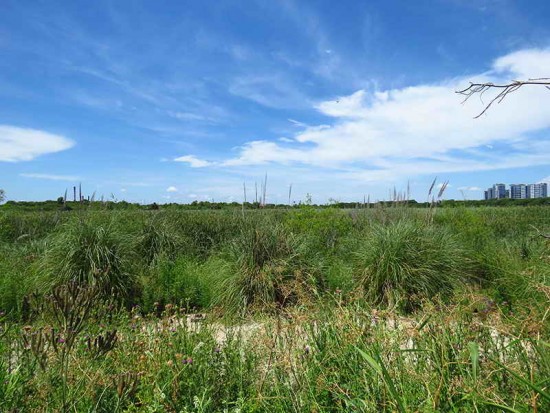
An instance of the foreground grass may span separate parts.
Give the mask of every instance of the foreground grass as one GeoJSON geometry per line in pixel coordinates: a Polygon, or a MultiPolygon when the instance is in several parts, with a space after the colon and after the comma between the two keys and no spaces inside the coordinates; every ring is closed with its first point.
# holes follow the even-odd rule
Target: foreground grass
{"type": "MultiPolygon", "coordinates": [[[[550,404],[547,390],[550,374],[550,359],[546,342],[540,338],[540,330],[522,331],[513,319],[505,320],[498,308],[484,314],[467,313],[464,308],[428,308],[412,317],[401,317],[389,311],[376,311],[359,304],[345,304],[337,296],[334,301],[314,310],[297,310],[228,328],[215,319],[191,321],[171,306],[160,318],[123,312],[103,325],[94,325],[82,333],[69,360],[66,405],[61,404],[62,384],[59,361],[54,350],[50,348],[42,369],[37,361],[37,353],[17,337],[16,331],[7,332],[4,338],[5,363],[10,360],[11,366],[3,365],[2,411],[58,411],[64,408],[68,411],[192,411],[211,412],[228,411],[333,412],[426,411],[494,411],[496,405],[507,411],[548,411],[550,404]],[[99,336],[113,327],[117,327],[118,343],[112,350],[99,356],[88,343],[88,338],[99,336]]],[[[36,334],[42,326],[37,323],[25,333],[36,334]]]]}

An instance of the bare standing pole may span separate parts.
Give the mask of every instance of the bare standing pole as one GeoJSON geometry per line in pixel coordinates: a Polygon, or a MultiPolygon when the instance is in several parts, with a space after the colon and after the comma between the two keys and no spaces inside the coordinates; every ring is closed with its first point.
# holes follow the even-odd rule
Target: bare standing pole
{"type": "Polygon", "coordinates": [[[242,209],[242,213],[244,219],[244,212],[246,200],[247,199],[246,194],[246,184],[247,183],[243,182],[244,202],[243,200],[242,209]]]}
{"type": "Polygon", "coordinates": [[[263,191],[263,204],[265,208],[266,202],[266,196],[267,180],[267,174],[266,172],[265,177],[263,191]]]}
{"type": "Polygon", "coordinates": [[[289,207],[291,204],[291,199],[292,187],[292,183],[291,183],[289,188],[289,192],[288,201],[289,207]]]}

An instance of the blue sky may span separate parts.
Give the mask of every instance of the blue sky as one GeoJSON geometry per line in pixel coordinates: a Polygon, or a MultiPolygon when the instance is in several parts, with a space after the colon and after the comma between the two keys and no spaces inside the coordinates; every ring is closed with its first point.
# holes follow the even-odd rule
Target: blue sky
{"type": "Polygon", "coordinates": [[[477,97],[463,105],[454,91],[474,80],[497,81],[533,77],[550,77],[550,2],[493,0],[371,1],[220,1],[198,2],[168,1],[37,1],[3,0],[0,16],[0,185],[12,200],[55,199],[80,181],[85,192],[139,202],[190,202],[194,200],[241,201],[243,181],[250,189],[268,173],[268,202],[286,202],[290,183],[295,201],[311,193],[315,202],[337,200],[386,199],[391,188],[404,189],[409,181],[413,197],[424,200],[433,177],[450,181],[447,198],[482,198],[482,189],[496,182],[536,182],[550,179],[550,91],[534,88],[520,90],[478,120],[472,119],[484,105],[477,97]]]}

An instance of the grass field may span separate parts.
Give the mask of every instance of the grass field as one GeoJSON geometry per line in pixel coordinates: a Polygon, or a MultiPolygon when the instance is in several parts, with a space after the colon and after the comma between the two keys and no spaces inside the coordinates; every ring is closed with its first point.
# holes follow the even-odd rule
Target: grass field
{"type": "Polygon", "coordinates": [[[544,206],[456,208],[426,208],[388,207],[343,210],[305,206],[293,209],[196,211],[88,210],[30,212],[7,209],[0,214],[0,411],[259,412],[550,412],[550,240],[540,234],[550,234],[550,208],[544,206]]]}

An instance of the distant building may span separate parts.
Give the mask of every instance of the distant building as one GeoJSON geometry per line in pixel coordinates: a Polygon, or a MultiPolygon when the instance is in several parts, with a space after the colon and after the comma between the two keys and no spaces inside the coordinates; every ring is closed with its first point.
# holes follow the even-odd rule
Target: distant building
{"type": "Polygon", "coordinates": [[[491,187],[484,191],[485,199],[486,200],[493,199],[495,198],[494,193],[494,189],[491,187]]]}
{"type": "Polygon", "coordinates": [[[548,189],[548,183],[524,184],[510,184],[509,189],[506,189],[506,184],[498,183],[484,191],[484,200],[509,198],[514,199],[539,198],[545,198],[549,196],[548,189]]]}
{"type": "Polygon", "coordinates": [[[526,190],[526,197],[529,198],[541,198],[548,197],[548,184],[546,183],[536,183],[538,184],[533,184],[527,185],[526,190]]]}
{"type": "Polygon", "coordinates": [[[525,184],[511,184],[510,187],[510,198],[515,199],[523,199],[527,198],[527,188],[525,184]]]}
{"type": "Polygon", "coordinates": [[[502,184],[501,183],[493,185],[493,197],[497,199],[505,198],[507,197],[506,195],[507,193],[505,184],[502,184]]]}

